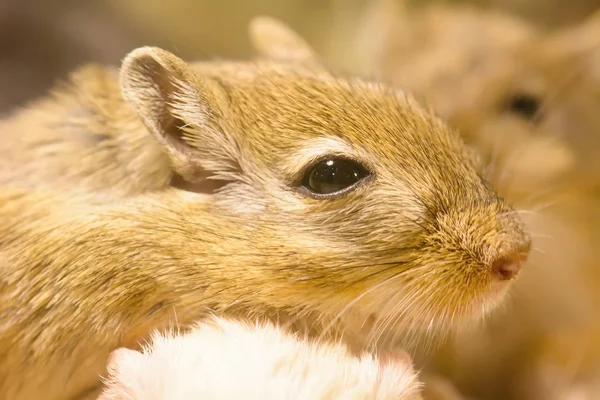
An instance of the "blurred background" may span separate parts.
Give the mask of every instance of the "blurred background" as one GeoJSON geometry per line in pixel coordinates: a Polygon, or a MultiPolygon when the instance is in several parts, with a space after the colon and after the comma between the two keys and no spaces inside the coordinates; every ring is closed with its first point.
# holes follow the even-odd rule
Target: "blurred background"
{"type": "MultiPolygon", "coordinates": [[[[349,69],[351,48],[340,43],[346,32],[352,31],[364,7],[364,0],[128,0],[0,0],[0,115],[44,92],[55,81],[79,64],[91,61],[117,65],[128,51],[139,45],[158,45],[186,58],[247,57],[250,51],[246,30],[248,19],[258,14],[268,14],[281,19],[289,24],[307,39],[326,60],[333,60],[337,67],[349,69]]],[[[481,7],[496,7],[515,12],[542,24],[554,26],[577,22],[600,6],[600,0],[571,0],[567,2],[559,0],[446,0],[446,2],[469,2],[481,7]]],[[[428,3],[436,0],[411,0],[415,3],[428,3]]]]}

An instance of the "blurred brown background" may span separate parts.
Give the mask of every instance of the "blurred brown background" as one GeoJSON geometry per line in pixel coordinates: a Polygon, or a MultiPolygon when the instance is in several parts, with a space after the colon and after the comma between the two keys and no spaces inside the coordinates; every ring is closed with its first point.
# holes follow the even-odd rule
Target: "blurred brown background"
{"type": "MultiPolygon", "coordinates": [[[[0,0],[0,115],[44,92],[55,81],[80,64],[92,61],[116,65],[129,50],[141,45],[158,45],[186,58],[245,57],[251,53],[246,32],[248,20],[257,14],[266,14],[280,18],[288,23],[308,40],[325,59],[336,60],[339,68],[349,68],[344,63],[348,51],[353,50],[340,42],[348,32],[352,32],[367,0],[126,0],[0,0]]],[[[473,3],[483,7],[490,6],[513,11],[545,25],[559,25],[578,21],[600,6],[600,0],[456,0],[473,3]]],[[[436,0],[411,0],[415,3],[424,3],[436,0]]]]}

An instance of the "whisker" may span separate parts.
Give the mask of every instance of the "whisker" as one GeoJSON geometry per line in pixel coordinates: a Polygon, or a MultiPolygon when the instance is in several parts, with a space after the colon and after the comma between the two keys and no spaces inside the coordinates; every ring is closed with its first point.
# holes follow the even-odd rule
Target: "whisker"
{"type": "MultiPolygon", "coordinates": [[[[456,321],[456,313],[464,314],[466,312],[463,292],[456,292],[450,281],[446,282],[438,281],[435,286],[437,288],[436,292],[431,292],[418,303],[414,313],[417,317],[412,320],[404,339],[404,346],[415,346],[423,342],[417,338],[416,334],[423,331],[417,325],[418,321],[424,319],[418,316],[425,316],[430,315],[432,310],[439,310],[436,314],[441,314],[438,318],[432,317],[429,327],[425,332],[429,339],[424,342],[428,345],[424,351],[428,352],[437,345],[442,338],[447,337],[447,334],[452,332],[451,327],[452,321],[456,321]],[[445,300],[441,303],[434,300],[440,292],[448,293],[452,293],[452,301],[445,300]],[[455,304],[451,309],[447,304],[455,304]],[[433,329],[433,324],[437,324],[436,329],[433,329]],[[453,315],[449,318],[450,313],[453,315]]],[[[399,314],[398,319],[403,315],[399,314]]],[[[485,309],[481,312],[485,312],[485,309]]]]}
{"type": "MultiPolygon", "coordinates": [[[[375,329],[375,338],[369,340],[375,345],[380,341],[381,337],[385,332],[394,319],[394,313],[398,310],[404,310],[411,306],[420,296],[419,291],[414,291],[408,298],[404,298],[402,302],[394,307],[394,312],[384,317],[381,323],[378,320],[377,326],[379,327],[375,329]]],[[[405,287],[404,291],[410,293],[407,289],[409,289],[422,279],[425,279],[419,276],[418,278],[410,282],[405,287]]]]}
{"type": "Polygon", "coordinates": [[[499,135],[493,137],[492,147],[491,151],[492,155],[488,164],[486,168],[486,174],[489,176],[494,176],[497,171],[496,170],[496,169],[498,165],[498,158],[499,150],[498,152],[499,135]]]}
{"type": "Polygon", "coordinates": [[[322,341],[324,337],[339,319],[355,304],[368,294],[374,291],[378,288],[382,286],[401,274],[397,274],[384,280],[376,285],[373,286],[362,293],[346,305],[331,321],[325,328],[319,337],[318,342],[322,341]]]}
{"type": "MultiPolygon", "coordinates": [[[[362,277],[358,280],[351,283],[342,289],[347,289],[353,286],[377,275],[384,273],[397,267],[403,264],[394,264],[392,265],[387,267],[382,270],[377,271],[362,277]]],[[[411,271],[410,269],[408,270],[404,270],[405,272],[407,271],[411,271]]]]}
{"type": "MultiPolygon", "coordinates": [[[[327,269],[330,271],[332,270],[337,271],[349,269],[350,270],[360,268],[374,268],[378,267],[394,265],[395,266],[399,266],[407,263],[407,261],[397,260],[392,261],[377,263],[370,262],[367,264],[356,264],[346,265],[338,267],[331,269],[327,269]]],[[[401,250],[405,251],[412,250],[416,250],[416,248],[404,248],[401,250]]]]}
{"type": "Polygon", "coordinates": [[[510,182],[506,180],[509,175],[510,177],[509,172],[514,163],[517,158],[518,154],[516,150],[513,150],[502,167],[498,176],[498,182],[501,183],[505,183],[509,182],[509,189],[510,187],[510,182]]]}
{"type": "MultiPolygon", "coordinates": [[[[403,277],[409,276],[412,274],[416,274],[422,269],[430,267],[426,265],[411,269],[401,271],[386,279],[374,286],[370,288],[358,296],[354,299],[341,310],[338,314],[329,324],[325,329],[322,334],[319,340],[321,340],[328,332],[335,323],[357,302],[365,296],[370,293],[384,285],[389,283],[396,279],[403,277]]],[[[387,268],[382,271],[378,272],[385,272],[387,268]]],[[[411,282],[410,283],[406,286],[410,286],[411,282]]]]}
{"type": "Polygon", "coordinates": [[[554,236],[549,234],[536,233],[532,233],[530,234],[532,238],[537,238],[550,239],[554,239],[554,236]]]}
{"type": "Polygon", "coordinates": [[[558,200],[557,200],[550,202],[539,205],[535,207],[534,207],[533,211],[535,212],[539,212],[541,211],[549,208],[560,203],[558,200]]]}
{"type": "Polygon", "coordinates": [[[513,210],[501,213],[500,216],[504,216],[518,214],[518,215],[522,214],[529,215],[534,215],[539,213],[537,211],[520,209],[518,210],[513,210]]]}
{"type": "MultiPolygon", "coordinates": [[[[385,332],[390,324],[398,322],[400,316],[397,317],[398,314],[404,314],[410,311],[415,303],[419,301],[422,297],[421,291],[416,290],[411,294],[411,288],[418,285],[423,281],[429,278],[430,274],[436,273],[435,269],[424,273],[419,273],[417,277],[406,285],[405,286],[403,292],[409,294],[409,297],[404,297],[401,303],[395,305],[393,311],[387,315],[382,320],[377,323],[378,328],[374,332],[374,338],[370,340],[375,345],[380,341],[381,337],[385,332]]],[[[424,268],[431,268],[431,265],[421,267],[424,268]]],[[[387,304],[390,305],[391,301],[388,301],[387,304]]],[[[395,296],[390,300],[395,300],[395,296]]],[[[384,309],[389,307],[385,306],[384,309]]]]}

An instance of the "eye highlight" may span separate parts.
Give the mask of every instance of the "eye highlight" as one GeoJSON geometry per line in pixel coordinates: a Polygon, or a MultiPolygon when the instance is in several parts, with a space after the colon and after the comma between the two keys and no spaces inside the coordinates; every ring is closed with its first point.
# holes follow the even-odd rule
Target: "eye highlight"
{"type": "Polygon", "coordinates": [[[371,174],[361,165],[358,162],[342,158],[328,158],[317,163],[310,168],[302,178],[301,186],[313,194],[321,196],[334,196],[345,192],[351,189],[359,182],[371,174]]]}

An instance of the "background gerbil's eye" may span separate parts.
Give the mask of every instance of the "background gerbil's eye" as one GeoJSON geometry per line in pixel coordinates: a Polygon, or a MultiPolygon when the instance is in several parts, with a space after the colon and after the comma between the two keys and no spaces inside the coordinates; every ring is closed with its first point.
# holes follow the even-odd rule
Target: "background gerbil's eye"
{"type": "Polygon", "coordinates": [[[523,93],[519,93],[510,98],[507,106],[508,110],[513,113],[525,118],[528,119],[534,118],[538,112],[541,106],[541,101],[537,96],[529,94],[523,93]]]}
{"type": "Polygon", "coordinates": [[[323,195],[331,195],[338,194],[352,187],[361,180],[369,175],[366,169],[356,162],[350,160],[338,158],[330,158],[322,161],[316,164],[307,172],[302,181],[302,186],[314,194],[323,195]]]}

